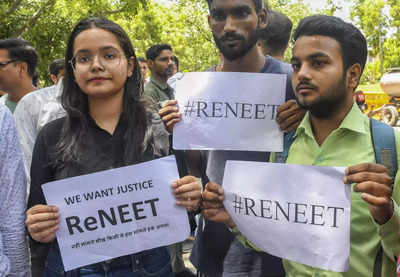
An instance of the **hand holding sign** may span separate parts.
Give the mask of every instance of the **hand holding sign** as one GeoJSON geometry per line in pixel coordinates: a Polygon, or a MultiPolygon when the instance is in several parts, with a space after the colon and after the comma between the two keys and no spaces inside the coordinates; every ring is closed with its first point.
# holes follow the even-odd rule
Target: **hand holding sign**
{"type": "Polygon", "coordinates": [[[191,176],[186,176],[174,182],[173,182],[171,186],[175,197],[177,201],[177,205],[185,207],[189,211],[193,211],[198,209],[200,205],[202,188],[201,184],[197,181],[195,177],[191,176]]]}
{"type": "Polygon", "coordinates": [[[172,133],[174,125],[181,120],[182,116],[182,115],[179,111],[178,107],[177,102],[176,100],[170,100],[166,102],[165,102],[162,107],[159,111],[159,114],[164,123],[165,126],[169,133],[172,133]]]}
{"type": "Polygon", "coordinates": [[[349,184],[356,183],[353,191],[362,193],[361,196],[369,205],[369,209],[372,216],[379,224],[384,224],[393,216],[393,203],[391,199],[392,193],[392,188],[393,180],[388,174],[387,168],[379,164],[369,163],[365,163],[350,167],[345,171],[346,175],[344,178],[344,183],[349,184]]]}
{"type": "Polygon", "coordinates": [[[47,243],[53,241],[56,237],[56,232],[59,228],[60,219],[59,218],[58,208],[54,206],[44,205],[36,205],[27,210],[26,215],[27,217],[25,223],[29,233],[31,237],[35,240],[43,243],[47,243]]]}
{"type": "Polygon", "coordinates": [[[209,220],[225,224],[226,225],[231,228],[235,227],[235,224],[223,205],[224,198],[224,190],[222,186],[217,184],[213,182],[209,182],[206,187],[203,193],[202,214],[209,220]]]}
{"type": "Polygon", "coordinates": [[[277,117],[276,119],[282,131],[290,132],[296,130],[299,125],[301,122],[305,114],[305,110],[298,105],[296,100],[293,99],[288,101],[280,106],[279,107],[277,111],[277,117]]]}

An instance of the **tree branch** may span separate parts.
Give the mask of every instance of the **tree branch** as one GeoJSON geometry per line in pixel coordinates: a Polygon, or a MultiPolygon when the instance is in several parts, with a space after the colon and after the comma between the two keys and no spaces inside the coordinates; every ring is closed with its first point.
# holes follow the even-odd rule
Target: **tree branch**
{"type": "Polygon", "coordinates": [[[31,30],[36,24],[38,20],[43,12],[48,7],[49,9],[53,7],[56,1],[57,0],[48,0],[39,10],[35,12],[30,20],[22,27],[13,34],[13,37],[17,37],[21,36],[24,32],[31,30]]]}
{"type": "Polygon", "coordinates": [[[19,7],[21,5],[22,1],[23,0],[18,0],[14,1],[5,14],[5,16],[8,16],[15,12],[19,7]]]}

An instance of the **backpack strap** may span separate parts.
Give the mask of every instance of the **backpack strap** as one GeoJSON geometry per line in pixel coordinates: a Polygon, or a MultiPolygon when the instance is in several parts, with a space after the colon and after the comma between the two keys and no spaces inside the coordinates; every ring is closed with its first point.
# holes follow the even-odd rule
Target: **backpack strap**
{"type": "Polygon", "coordinates": [[[389,175],[394,179],[398,169],[397,156],[395,137],[394,133],[394,129],[390,126],[377,120],[370,118],[370,126],[372,139],[374,150],[375,155],[376,163],[384,165],[389,171],[389,175]]]}
{"type": "Polygon", "coordinates": [[[289,133],[285,133],[284,137],[284,141],[283,152],[279,152],[275,153],[275,157],[273,161],[275,163],[285,163],[288,157],[289,151],[290,148],[294,140],[294,137],[295,131],[293,131],[289,133]]]}
{"type": "MultiPolygon", "coordinates": [[[[375,155],[376,163],[384,165],[389,171],[389,175],[393,178],[393,182],[398,169],[397,156],[395,137],[394,129],[390,126],[372,118],[370,118],[370,125],[372,141],[375,155]]],[[[373,277],[382,277],[383,250],[382,245],[380,245],[375,259],[373,271],[373,277]]]]}

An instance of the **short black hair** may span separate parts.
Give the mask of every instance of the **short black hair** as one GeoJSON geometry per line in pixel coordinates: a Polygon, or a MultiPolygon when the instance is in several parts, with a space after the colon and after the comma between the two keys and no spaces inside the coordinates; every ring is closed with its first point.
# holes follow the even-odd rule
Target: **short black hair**
{"type": "Polygon", "coordinates": [[[177,69],[178,72],[179,70],[179,60],[177,56],[173,55],[172,58],[172,59],[176,65],[177,69]]]}
{"type": "Polygon", "coordinates": [[[146,62],[146,59],[142,57],[137,57],[138,62],[146,62]]]}
{"type": "MultiPolygon", "coordinates": [[[[258,12],[263,8],[263,1],[261,0],[253,0],[257,13],[258,12]]],[[[206,0],[208,4],[210,10],[211,7],[211,3],[212,5],[213,0],[206,0]]]]}
{"type": "Polygon", "coordinates": [[[56,59],[50,64],[49,69],[50,74],[53,75],[57,76],[60,72],[62,70],[65,68],[65,59],[56,59]]]}
{"type": "Polygon", "coordinates": [[[40,74],[38,70],[36,69],[32,77],[32,82],[33,86],[38,87],[40,78],[40,74]]]}
{"type": "Polygon", "coordinates": [[[161,53],[164,50],[168,50],[173,51],[171,46],[168,44],[158,44],[151,46],[146,52],[146,56],[147,60],[152,59],[150,60],[155,60],[161,53]]]}
{"type": "Polygon", "coordinates": [[[269,10],[267,13],[268,25],[263,29],[259,31],[259,36],[260,40],[264,47],[269,49],[272,55],[280,55],[284,53],[287,47],[290,38],[293,25],[291,20],[285,15],[277,11],[269,10]]]}
{"type": "Polygon", "coordinates": [[[0,39],[0,49],[5,49],[8,51],[8,55],[10,59],[28,63],[28,73],[30,77],[33,77],[38,63],[38,56],[35,50],[29,42],[25,40],[17,38],[11,39],[0,39]]]}
{"type": "Polygon", "coordinates": [[[323,15],[316,15],[303,18],[294,33],[294,42],[301,36],[313,36],[317,35],[330,37],[338,41],[341,48],[343,64],[345,71],[351,66],[357,63],[360,64],[362,71],[363,71],[368,55],[367,43],[365,38],[361,31],[353,25],[344,21],[338,17],[323,15]]]}

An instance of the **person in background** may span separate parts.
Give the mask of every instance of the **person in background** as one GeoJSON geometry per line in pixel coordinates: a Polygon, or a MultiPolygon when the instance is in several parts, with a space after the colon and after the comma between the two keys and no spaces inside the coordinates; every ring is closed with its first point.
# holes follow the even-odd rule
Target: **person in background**
{"type": "Polygon", "coordinates": [[[36,89],[33,83],[33,79],[35,74],[38,61],[38,56],[35,50],[27,41],[20,39],[4,39],[0,41],[0,90],[8,93],[0,98],[0,104],[6,105],[10,110],[13,113],[18,103],[22,97],[36,89]]]}
{"type": "Polygon", "coordinates": [[[173,69],[172,71],[172,75],[168,80],[167,82],[169,86],[173,88],[174,92],[174,96],[175,95],[176,87],[176,81],[181,78],[183,77],[183,73],[179,71],[179,61],[178,57],[174,55],[172,58],[174,63],[173,69]]]}
{"type": "Polygon", "coordinates": [[[142,57],[138,57],[138,60],[142,77],[143,88],[149,81],[147,77],[148,67],[146,59],[142,57]]]}
{"type": "Polygon", "coordinates": [[[25,228],[26,192],[26,180],[21,152],[14,120],[9,110],[4,105],[0,104],[0,164],[0,276],[19,276],[30,277],[29,259],[25,228]]]}
{"type": "Polygon", "coordinates": [[[269,55],[279,60],[283,60],[285,52],[288,47],[289,40],[291,35],[292,27],[293,25],[290,19],[285,15],[277,11],[268,10],[268,26],[260,31],[259,36],[258,46],[264,55],[269,55]]]}
{"type": "Polygon", "coordinates": [[[160,105],[163,101],[174,99],[174,90],[167,84],[168,78],[172,77],[173,67],[173,51],[171,46],[167,44],[158,44],[150,47],[146,52],[147,63],[149,68],[151,71],[150,81],[146,86],[144,90],[144,94],[149,97],[153,99],[155,103],[159,103],[160,105]]]}
{"type": "Polygon", "coordinates": [[[179,60],[177,56],[173,55],[172,59],[173,61],[173,63],[172,76],[176,74],[178,71],[179,73],[179,60]]]}
{"type": "Polygon", "coordinates": [[[56,59],[50,64],[49,68],[50,78],[52,81],[55,86],[61,79],[64,74],[65,62],[65,60],[63,59],[56,59]]]}

